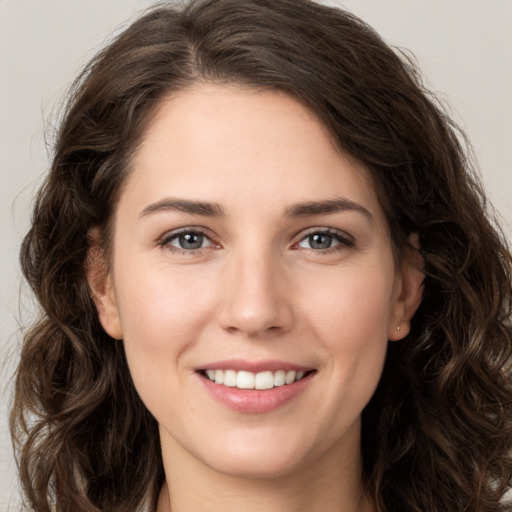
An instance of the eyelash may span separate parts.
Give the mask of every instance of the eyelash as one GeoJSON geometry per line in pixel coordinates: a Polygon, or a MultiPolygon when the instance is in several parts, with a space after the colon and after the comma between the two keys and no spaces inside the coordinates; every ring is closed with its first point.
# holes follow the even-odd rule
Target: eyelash
{"type": "Polygon", "coordinates": [[[201,229],[192,227],[186,227],[170,233],[166,233],[159,241],[158,244],[161,248],[165,248],[173,253],[190,254],[197,254],[208,248],[218,246],[220,245],[215,242],[211,236],[201,229]],[[203,241],[205,240],[209,241],[210,246],[194,249],[187,249],[174,246],[170,244],[175,240],[177,240],[181,237],[186,235],[198,235],[203,237],[203,241]]]}
{"type": "Polygon", "coordinates": [[[331,254],[355,246],[355,240],[349,235],[341,231],[330,228],[312,228],[305,233],[301,233],[298,241],[293,244],[292,248],[296,250],[300,247],[300,243],[315,235],[326,235],[330,237],[335,241],[339,243],[335,245],[324,249],[304,248],[309,251],[322,254],[331,254]]]}
{"type": "MultiPolygon", "coordinates": [[[[199,228],[187,227],[166,234],[159,240],[158,244],[161,248],[165,248],[174,253],[189,254],[197,254],[211,247],[220,247],[220,244],[204,231],[199,228]],[[206,239],[210,244],[206,247],[187,249],[174,246],[170,243],[186,235],[198,235],[202,237],[202,244],[206,239]]],[[[334,246],[323,249],[318,249],[303,247],[306,250],[321,254],[329,254],[355,246],[355,241],[351,236],[343,232],[330,228],[312,228],[305,233],[301,233],[297,241],[293,243],[292,249],[297,250],[301,247],[300,244],[315,235],[322,235],[327,236],[338,243],[334,246]]]]}

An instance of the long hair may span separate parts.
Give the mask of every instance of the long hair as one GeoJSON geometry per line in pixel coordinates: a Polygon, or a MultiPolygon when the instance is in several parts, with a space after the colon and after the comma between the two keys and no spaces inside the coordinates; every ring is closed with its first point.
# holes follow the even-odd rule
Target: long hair
{"type": "Polygon", "coordinates": [[[181,6],[163,5],[152,9],[126,29],[88,65],[73,86],[56,141],[50,172],[36,199],[30,229],[21,245],[21,267],[41,306],[41,315],[24,336],[10,427],[17,447],[19,469],[28,507],[38,512],[140,511],[154,508],[164,478],[156,421],[144,407],[131,381],[121,342],[111,339],[102,329],[87,285],[86,269],[92,227],[101,233],[102,249],[108,254],[115,206],[130,168],[131,158],[162,99],[197,82],[228,83],[289,94],[315,113],[341,150],[354,156],[369,169],[389,224],[396,253],[408,250],[409,234],[417,232],[425,275],[422,304],[412,321],[410,334],[401,342],[390,343],[385,367],[378,389],[363,413],[362,454],[368,494],[379,511],[492,512],[507,510],[501,499],[511,482],[512,414],[512,277],[512,258],[474,173],[463,136],[423,86],[413,63],[387,46],[371,28],[351,14],[306,0],[199,0],[181,6]]]}

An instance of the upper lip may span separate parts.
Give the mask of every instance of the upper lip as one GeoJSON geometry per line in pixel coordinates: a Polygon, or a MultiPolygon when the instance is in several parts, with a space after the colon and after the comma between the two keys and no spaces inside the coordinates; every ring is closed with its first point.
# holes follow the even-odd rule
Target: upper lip
{"type": "Polygon", "coordinates": [[[314,368],[304,366],[289,362],[276,360],[271,360],[251,361],[239,359],[226,360],[218,361],[206,364],[198,368],[198,370],[225,370],[246,371],[254,373],[257,373],[265,371],[276,371],[280,370],[291,371],[291,370],[308,372],[314,368]]]}

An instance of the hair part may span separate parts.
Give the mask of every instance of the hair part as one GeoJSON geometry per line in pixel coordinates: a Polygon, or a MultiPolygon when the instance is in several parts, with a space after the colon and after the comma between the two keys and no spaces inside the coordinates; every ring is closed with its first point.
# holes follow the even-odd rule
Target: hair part
{"type": "Polygon", "coordinates": [[[100,325],[87,282],[86,267],[93,229],[100,234],[94,242],[108,260],[117,201],[130,171],[131,160],[163,98],[196,84],[209,82],[285,92],[306,106],[320,119],[340,149],[356,158],[370,171],[389,224],[391,236],[399,254],[410,249],[410,233],[417,233],[425,275],[423,300],[405,341],[391,344],[380,386],[363,414],[363,461],[370,495],[379,511],[462,510],[484,512],[506,510],[500,499],[511,482],[512,414],[511,356],[512,262],[509,250],[488,209],[459,132],[422,85],[413,63],[391,50],[370,27],[346,11],[323,6],[308,0],[199,0],[179,8],[164,4],[143,15],[93,59],[73,85],[55,146],[50,172],[36,199],[30,229],[23,242],[20,255],[23,272],[42,307],[42,314],[24,337],[10,424],[18,449],[20,475],[29,507],[38,512],[77,510],[85,512],[153,509],[164,478],[156,421],[145,408],[131,381],[122,343],[109,338],[100,325]]]}

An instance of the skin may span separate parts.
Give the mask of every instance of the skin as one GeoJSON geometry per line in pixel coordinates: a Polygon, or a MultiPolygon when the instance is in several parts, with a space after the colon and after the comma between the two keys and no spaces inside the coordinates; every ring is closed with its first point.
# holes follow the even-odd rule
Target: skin
{"type": "Polygon", "coordinates": [[[101,321],[110,336],[124,341],[131,374],[141,398],[159,423],[166,480],[158,506],[158,511],[320,511],[372,510],[364,495],[360,453],[361,412],[374,392],[381,374],[388,342],[408,335],[409,321],[420,301],[422,273],[407,259],[397,267],[385,218],[367,170],[357,161],[335,148],[316,117],[299,103],[283,94],[216,85],[199,85],[168,97],[161,105],[132,161],[132,169],[117,206],[111,266],[103,279],[90,278],[101,321]],[[210,396],[197,369],[209,363],[236,358],[251,361],[280,360],[316,370],[301,393],[273,411],[251,414],[235,411],[210,396]],[[184,249],[176,230],[202,233],[200,248],[184,249]],[[212,213],[184,211],[175,200],[214,203],[212,213]],[[327,212],[304,207],[305,203],[343,200],[343,207],[327,212]],[[311,233],[319,233],[328,247],[314,245],[311,233]]]}

